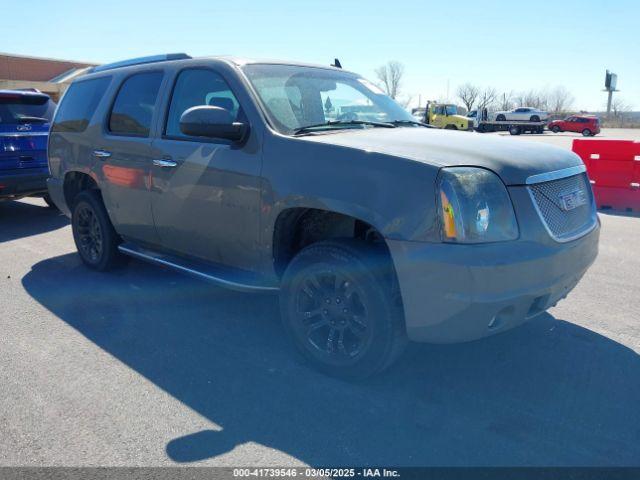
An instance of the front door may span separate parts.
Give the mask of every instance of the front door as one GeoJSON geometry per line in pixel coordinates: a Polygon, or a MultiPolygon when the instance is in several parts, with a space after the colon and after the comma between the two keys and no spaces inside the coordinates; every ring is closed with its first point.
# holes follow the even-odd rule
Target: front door
{"type": "Polygon", "coordinates": [[[112,108],[105,121],[104,130],[92,153],[97,160],[96,169],[101,178],[102,198],[117,231],[126,238],[147,243],[158,243],[152,215],[148,181],[153,158],[151,147],[150,131],[157,110],[158,94],[163,77],[163,71],[152,71],[132,75],[126,78],[120,87],[112,108]]]}
{"type": "Polygon", "coordinates": [[[260,189],[259,178],[261,163],[261,147],[255,134],[251,133],[249,139],[242,145],[236,145],[228,141],[186,136],[180,131],[179,120],[185,110],[196,105],[210,105],[228,109],[237,121],[246,121],[242,108],[225,79],[217,72],[209,68],[189,68],[178,72],[161,137],[153,142],[153,148],[156,161],[152,171],[151,203],[157,232],[164,247],[181,254],[248,270],[256,268],[259,256],[258,246],[260,189]]]}

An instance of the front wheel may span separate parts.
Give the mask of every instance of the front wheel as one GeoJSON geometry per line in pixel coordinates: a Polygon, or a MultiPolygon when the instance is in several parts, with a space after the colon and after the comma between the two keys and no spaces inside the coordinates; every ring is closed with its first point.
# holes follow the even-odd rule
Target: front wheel
{"type": "Polygon", "coordinates": [[[540,121],[540,117],[536,115],[534,115],[530,117],[530,121],[533,122],[538,122],[540,121]]]}
{"type": "Polygon", "coordinates": [[[551,131],[556,134],[560,132],[560,127],[556,125],[551,128],[551,131]]]}
{"type": "Polygon", "coordinates": [[[512,135],[519,135],[521,132],[520,128],[517,126],[511,126],[509,129],[509,133],[512,135]]]}
{"type": "Polygon", "coordinates": [[[506,121],[506,119],[505,115],[501,114],[499,114],[498,116],[497,114],[496,121],[506,121]]]}
{"type": "Polygon", "coordinates": [[[364,378],[386,369],[398,357],[406,343],[406,337],[400,302],[393,294],[395,279],[390,259],[384,250],[363,242],[351,240],[321,241],[306,247],[292,260],[283,277],[280,301],[282,318],[285,329],[302,355],[316,368],[330,375],[351,379],[364,378]]]}
{"type": "Polygon", "coordinates": [[[582,131],[582,135],[586,137],[591,136],[592,134],[592,133],[589,129],[585,129],[582,131]]]}
{"type": "Polygon", "coordinates": [[[120,240],[111,223],[98,190],[86,190],[77,195],[74,201],[71,221],[74,240],[79,254],[84,264],[93,269],[103,271],[111,269],[121,259],[117,248],[120,240]]]}

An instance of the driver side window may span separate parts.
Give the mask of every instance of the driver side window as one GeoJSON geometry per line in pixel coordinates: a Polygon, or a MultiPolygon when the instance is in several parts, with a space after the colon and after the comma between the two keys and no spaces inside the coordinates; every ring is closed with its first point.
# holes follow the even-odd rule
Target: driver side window
{"type": "Polygon", "coordinates": [[[235,121],[242,113],[240,106],[235,96],[224,79],[218,73],[205,69],[188,69],[180,72],[175,83],[165,129],[165,136],[189,138],[180,131],[180,118],[187,109],[196,106],[208,105],[223,108],[229,111],[235,121]]]}

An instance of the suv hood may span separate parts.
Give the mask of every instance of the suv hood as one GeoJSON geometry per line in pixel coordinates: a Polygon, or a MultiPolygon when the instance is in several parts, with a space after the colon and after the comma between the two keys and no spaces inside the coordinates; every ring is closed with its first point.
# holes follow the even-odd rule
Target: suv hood
{"type": "Polygon", "coordinates": [[[500,136],[466,132],[459,132],[435,129],[401,127],[396,129],[374,128],[346,130],[332,133],[299,137],[299,139],[388,155],[408,159],[437,167],[456,166],[475,166],[487,168],[498,174],[506,185],[523,185],[530,176],[575,166],[582,165],[582,161],[575,153],[549,145],[506,138],[500,136]]]}

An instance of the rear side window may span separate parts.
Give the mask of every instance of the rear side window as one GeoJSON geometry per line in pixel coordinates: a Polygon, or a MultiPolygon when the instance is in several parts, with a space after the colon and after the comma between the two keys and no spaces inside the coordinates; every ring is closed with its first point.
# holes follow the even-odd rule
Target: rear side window
{"type": "Polygon", "coordinates": [[[118,93],[109,117],[109,131],[118,135],[137,136],[148,137],[150,131],[151,123],[155,109],[159,90],[163,75],[163,72],[147,72],[133,75],[124,81],[118,93]]]}
{"type": "Polygon", "coordinates": [[[83,132],[87,127],[91,118],[93,115],[100,100],[103,96],[111,80],[111,77],[100,78],[73,83],[66,92],[60,105],[57,111],[52,129],[55,132],[83,132]]]}

